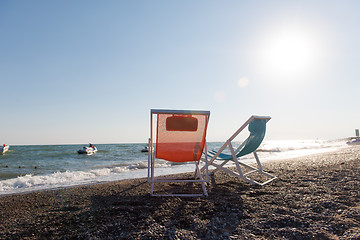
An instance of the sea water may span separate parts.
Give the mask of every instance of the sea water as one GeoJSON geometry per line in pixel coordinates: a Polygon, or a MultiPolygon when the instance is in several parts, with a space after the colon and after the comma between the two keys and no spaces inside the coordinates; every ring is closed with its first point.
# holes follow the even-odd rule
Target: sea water
{"type": "MultiPolygon", "coordinates": [[[[148,153],[140,151],[147,145],[139,143],[140,144],[100,144],[96,145],[98,152],[92,155],[80,154],[76,152],[84,146],[80,145],[45,145],[23,146],[10,146],[9,151],[0,156],[0,195],[14,194],[49,189],[122,180],[147,177],[148,153]]],[[[345,140],[337,140],[331,141],[315,140],[303,141],[296,140],[292,141],[264,141],[258,150],[258,154],[262,162],[267,161],[290,158],[311,154],[335,150],[341,148],[346,147],[345,140]]],[[[156,165],[158,174],[177,173],[191,171],[195,170],[193,164],[182,164],[169,162],[159,160],[156,165]]],[[[219,149],[223,143],[217,142],[210,142],[207,149],[219,149]]],[[[250,162],[253,161],[253,155],[243,156],[243,160],[250,162]]]]}

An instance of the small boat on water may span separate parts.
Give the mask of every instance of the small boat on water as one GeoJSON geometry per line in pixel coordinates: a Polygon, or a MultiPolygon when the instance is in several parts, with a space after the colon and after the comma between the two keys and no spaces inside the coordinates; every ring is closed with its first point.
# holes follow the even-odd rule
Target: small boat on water
{"type": "Polygon", "coordinates": [[[352,140],[347,142],[348,145],[360,145],[360,138],[356,138],[358,139],[354,139],[352,140]]]}
{"type": "Polygon", "coordinates": [[[80,154],[84,154],[91,155],[97,152],[97,148],[94,145],[90,144],[89,147],[85,147],[85,146],[81,149],[77,151],[79,155],[80,154]]]}
{"type": "Polygon", "coordinates": [[[3,145],[0,149],[1,154],[3,154],[7,151],[9,150],[9,145],[3,144],[3,145]]]}
{"type": "Polygon", "coordinates": [[[146,146],[140,151],[143,152],[148,152],[148,147],[146,146]]]}

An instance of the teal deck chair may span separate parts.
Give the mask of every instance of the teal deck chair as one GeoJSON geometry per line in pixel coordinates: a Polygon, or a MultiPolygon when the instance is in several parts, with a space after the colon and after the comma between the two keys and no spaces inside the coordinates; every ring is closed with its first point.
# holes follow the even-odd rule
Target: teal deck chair
{"type": "Polygon", "coordinates": [[[209,166],[215,167],[215,170],[211,173],[215,174],[214,173],[219,170],[223,170],[231,175],[235,176],[241,179],[253,184],[264,185],[277,178],[269,173],[264,171],[256,151],[262,142],[264,138],[266,130],[266,124],[271,118],[267,116],[251,116],[224,144],[218,151],[213,150],[206,153],[209,160],[209,166]],[[250,133],[249,137],[244,141],[235,150],[233,147],[233,143],[232,142],[247,126],[250,133]],[[242,162],[240,158],[251,153],[254,155],[256,162],[256,166],[252,166],[243,162],[242,162]],[[234,162],[236,167],[236,171],[232,171],[232,170],[223,166],[230,161],[234,162]],[[223,151],[228,148],[230,150],[230,154],[223,153],[223,151]],[[256,180],[251,176],[255,176],[256,173],[258,179],[262,179],[262,181],[256,180]]]}

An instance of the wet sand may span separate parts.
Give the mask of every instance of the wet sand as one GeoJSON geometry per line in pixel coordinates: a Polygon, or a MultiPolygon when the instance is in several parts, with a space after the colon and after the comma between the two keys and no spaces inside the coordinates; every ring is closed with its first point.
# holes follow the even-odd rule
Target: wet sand
{"type": "MultiPolygon", "coordinates": [[[[38,192],[0,197],[0,239],[360,239],[360,146],[355,146],[339,151],[292,159],[274,161],[263,164],[265,170],[277,176],[277,179],[265,186],[255,186],[230,176],[222,171],[212,176],[207,188],[210,195],[206,198],[150,197],[150,185],[146,179],[140,179],[38,192]]],[[[171,189],[177,186],[173,184],[162,184],[163,189],[171,189]]]]}

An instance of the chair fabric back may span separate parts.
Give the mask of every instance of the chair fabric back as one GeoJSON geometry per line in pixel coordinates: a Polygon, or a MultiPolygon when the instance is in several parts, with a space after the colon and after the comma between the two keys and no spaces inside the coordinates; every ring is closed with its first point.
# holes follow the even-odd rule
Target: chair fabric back
{"type": "Polygon", "coordinates": [[[198,161],[202,155],[206,140],[206,133],[209,116],[208,114],[182,114],[158,113],[157,116],[156,145],[155,155],[157,159],[162,159],[174,162],[179,162],[198,161]]]}
{"type": "Polygon", "coordinates": [[[259,147],[263,140],[265,135],[266,129],[266,122],[268,122],[264,119],[255,119],[249,123],[249,125],[248,129],[250,133],[250,136],[245,140],[246,142],[244,146],[240,152],[236,154],[237,158],[248,154],[253,152],[259,147]]]}
{"type": "MultiPolygon", "coordinates": [[[[249,137],[241,144],[243,146],[239,152],[235,152],[237,158],[241,157],[253,152],[259,147],[263,140],[265,135],[266,130],[266,126],[267,120],[265,119],[253,119],[249,124],[248,129],[250,133],[249,137]]],[[[233,158],[231,154],[223,153],[218,154],[218,159],[227,160],[229,160],[233,158]]],[[[210,158],[217,153],[215,152],[217,151],[209,151],[208,155],[210,158]]]]}

